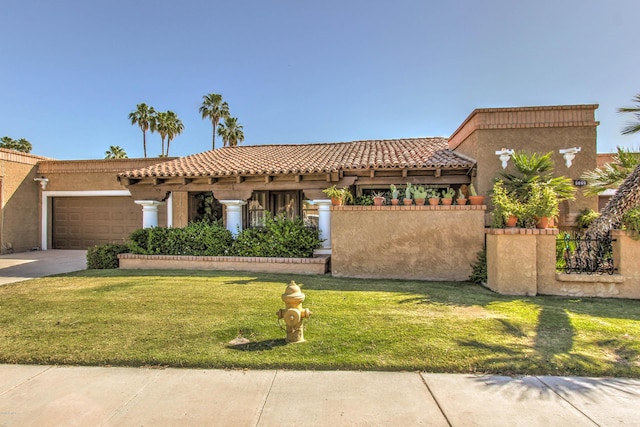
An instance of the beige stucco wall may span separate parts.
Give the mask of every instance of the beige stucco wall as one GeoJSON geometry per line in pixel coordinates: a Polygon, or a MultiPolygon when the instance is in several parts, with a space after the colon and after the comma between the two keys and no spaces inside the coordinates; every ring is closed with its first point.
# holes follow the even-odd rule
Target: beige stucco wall
{"type": "MultiPolygon", "coordinates": [[[[495,153],[503,148],[541,153],[553,152],[552,159],[555,164],[555,175],[562,175],[571,179],[579,179],[583,172],[597,168],[597,123],[594,116],[596,105],[578,105],[579,106],[531,107],[498,109],[481,109],[473,112],[449,140],[450,145],[455,151],[469,156],[477,160],[477,170],[473,182],[479,194],[487,195],[491,191],[495,178],[504,172],[514,173],[513,160],[509,161],[507,169],[502,169],[501,161],[495,153]],[[576,156],[571,167],[567,168],[559,149],[582,147],[576,156]]],[[[575,217],[584,208],[598,209],[597,197],[584,197],[581,187],[576,190],[576,200],[561,203],[560,227],[574,225],[575,217]]],[[[487,197],[487,204],[491,210],[490,201],[487,197]]]]}
{"type": "Polygon", "coordinates": [[[495,229],[488,229],[487,234],[487,266],[488,274],[487,287],[501,294],[520,295],[534,295],[538,294],[577,297],[631,298],[640,300],[640,241],[632,238],[626,232],[614,231],[614,258],[617,269],[614,275],[602,274],[572,274],[556,273],[555,258],[557,230],[495,229]]]}
{"type": "Polygon", "coordinates": [[[331,269],[334,276],[343,277],[462,281],[467,280],[471,273],[471,266],[476,260],[477,253],[484,246],[484,206],[467,206],[410,207],[398,206],[385,206],[381,207],[359,206],[333,207],[331,214],[331,234],[332,244],[331,269]]]}
{"type": "Polygon", "coordinates": [[[46,158],[10,150],[0,149],[0,198],[1,202],[0,211],[0,254],[11,252],[23,252],[39,246],[39,221],[38,210],[40,185],[33,180],[36,176],[36,163],[46,158]]]}

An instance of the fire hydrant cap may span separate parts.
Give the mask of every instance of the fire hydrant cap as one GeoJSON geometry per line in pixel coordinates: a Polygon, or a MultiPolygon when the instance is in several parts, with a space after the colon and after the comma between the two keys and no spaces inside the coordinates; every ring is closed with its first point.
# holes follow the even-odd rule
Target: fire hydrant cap
{"type": "Polygon", "coordinates": [[[299,296],[303,295],[300,288],[295,282],[296,281],[291,281],[291,282],[287,287],[283,296],[299,296]]]}

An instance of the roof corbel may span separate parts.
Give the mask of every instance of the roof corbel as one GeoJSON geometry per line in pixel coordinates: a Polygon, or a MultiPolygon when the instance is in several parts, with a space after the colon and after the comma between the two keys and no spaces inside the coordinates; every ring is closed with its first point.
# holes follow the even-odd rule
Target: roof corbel
{"type": "Polygon", "coordinates": [[[265,184],[270,184],[268,183],[272,182],[272,176],[268,175],[266,175],[265,178],[265,184]]]}
{"type": "Polygon", "coordinates": [[[207,183],[211,185],[215,184],[218,180],[217,178],[210,177],[207,179],[207,183]]]}
{"type": "Polygon", "coordinates": [[[441,177],[442,170],[443,169],[439,168],[435,170],[435,177],[441,177]]]}
{"type": "Polygon", "coordinates": [[[239,176],[236,177],[236,183],[239,184],[243,182],[244,182],[244,178],[245,177],[237,175],[239,176]]]}
{"type": "Polygon", "coordinates": [[[182,177],[181,182],[183,185],[187,185],[191,183],[194,180],[190,178],[183,178],[182,177]]]}

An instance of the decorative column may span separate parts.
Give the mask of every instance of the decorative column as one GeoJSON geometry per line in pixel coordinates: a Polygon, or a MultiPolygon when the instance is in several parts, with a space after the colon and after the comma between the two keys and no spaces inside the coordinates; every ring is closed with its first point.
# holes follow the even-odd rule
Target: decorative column
{"type": "Polygon", "coordinates": [[[218,201],[226,207],[226,228],[232,233],[234,237],[243,230],[242,223],[242,207],[248,203],[243,200],[220,200],[218,201]]]}
{"type": "Polygon", "coordinates": [[[332,203],[330,199],[318,199],[311,202],[318,207],[318,226],[320,233],[320,239],[324,240],[321,248],[315,251],[316,254],[331,254],[331,209],[332,203]]]}
{"type": "Polygon", "coordinates": [[[153,200],[136,200],[135,203],[141,205],[143,208],[143,228],[149,228],[158,226],[158,207],[165,203],[153,200]]]}

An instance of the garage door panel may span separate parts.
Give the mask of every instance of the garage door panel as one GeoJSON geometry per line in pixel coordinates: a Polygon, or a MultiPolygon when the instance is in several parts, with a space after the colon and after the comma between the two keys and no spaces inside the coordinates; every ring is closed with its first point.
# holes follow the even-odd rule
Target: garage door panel
{"type": "MultiPolygon", "coordinates": [[[[60,249],[85,249],[94,245],[113,242],[120,243],[127,240],[131,232],[142,227],[142,210],[140,206],[135,204],[131,197],[66,197],[62,198],[53,198],[53,243],[52,247],[60,249]]],[[[166,224],[166,206],[161,206],[159,210],[159,224],[166,224]]]]}

